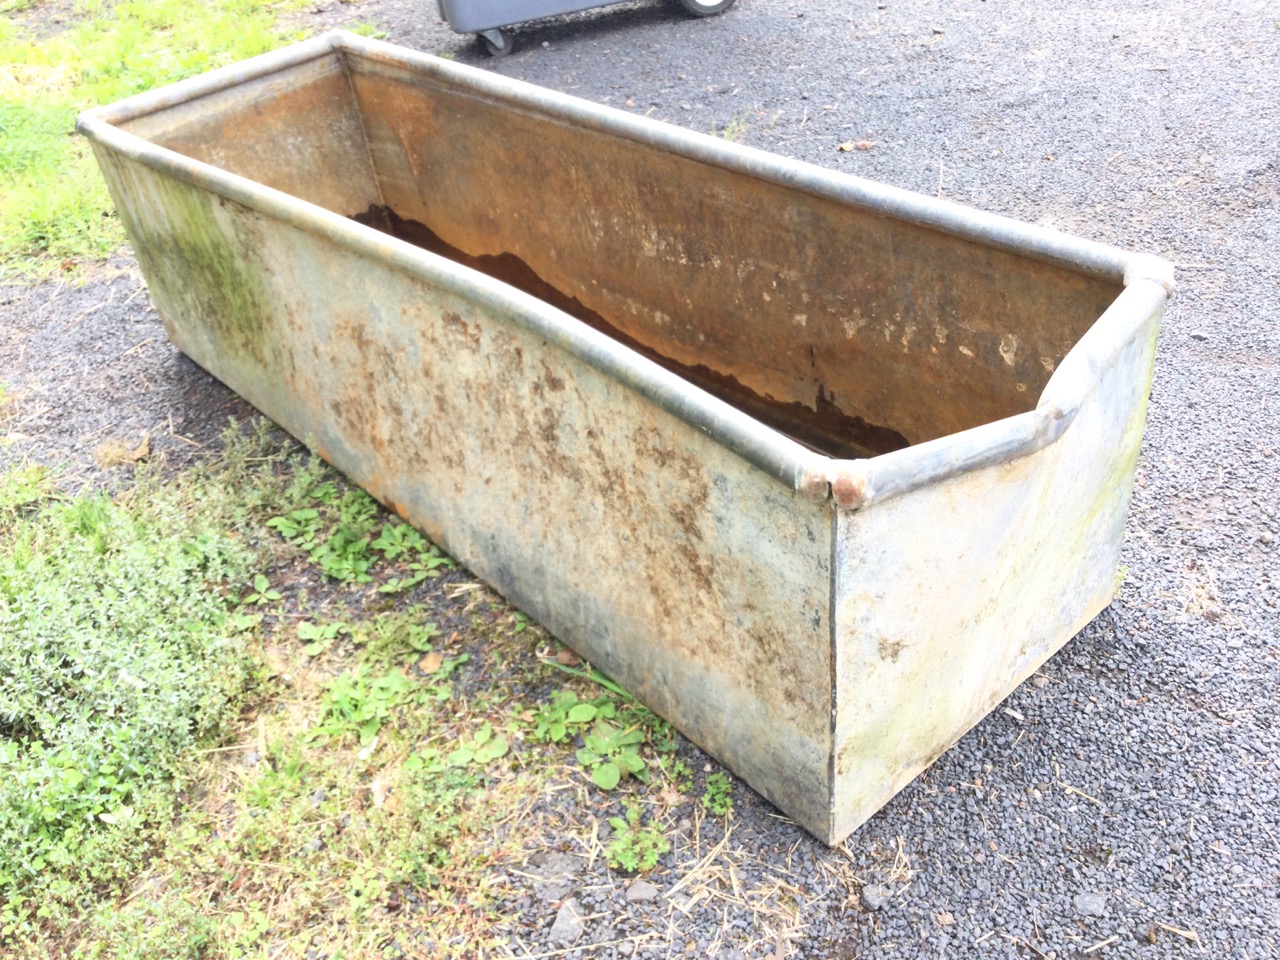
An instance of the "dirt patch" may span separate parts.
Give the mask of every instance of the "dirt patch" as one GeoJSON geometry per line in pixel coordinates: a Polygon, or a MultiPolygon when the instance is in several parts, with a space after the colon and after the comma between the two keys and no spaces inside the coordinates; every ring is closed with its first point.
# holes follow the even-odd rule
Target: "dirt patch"
{"type": "Polygon", "coordinates": [[[211,453],[231,416],[244,423],[257,416],[250,406],[169,344],[161,320],[152,307],[136,264],[121,257],[81,278],[77,285],[61,283],[0,287],[0,377],[8,410],[0,424],[0,471],[24,462],[58,467],[60,483],[69,489],[126,479],[135,462],[160,456],[169,469],[179,469],[211,453]],[[128,451],[129,457],[103,457],[102,450],[128,451]]]}

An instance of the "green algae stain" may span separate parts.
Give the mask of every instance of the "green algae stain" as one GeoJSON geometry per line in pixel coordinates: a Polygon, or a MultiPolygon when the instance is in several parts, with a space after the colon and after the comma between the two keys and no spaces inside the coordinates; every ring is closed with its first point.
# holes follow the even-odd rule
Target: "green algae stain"
{"type": "Polygon", "coordinates": [[[165,321],[178,340],[200,338],[207,341],[220,361],[268,368],[274,339],[273,298],[265,281],[260,238],[254,237],[253,214],[226,200],[176,180],[158,178],[150,182],[158,216],[139,217],[134,240],[165,321]]]}

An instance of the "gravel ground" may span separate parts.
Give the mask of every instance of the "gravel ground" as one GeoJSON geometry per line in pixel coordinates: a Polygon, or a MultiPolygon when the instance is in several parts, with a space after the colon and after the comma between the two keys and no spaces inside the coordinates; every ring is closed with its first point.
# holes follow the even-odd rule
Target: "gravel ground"
{"type": "MultiPolygon", "coordinates": [[[[636,887],[581,853],[589,830],[566,803],[545,812],[564,835],[509,878],[512,940],[527,954],[580,956],[871,957],[1270,957],[1280,955],[1280,799],[1278,795],[1280,404],[1280,11],[1268,2],[927,0],[742,0],[723,17],[691,22],[657,3],[632,3],[518,27],[515,55],[496,62],[439,23],[428,0],[325,1],[299,18],[309,29],[371,20],[394,41],[706,132],[745,120],[743,143],[1174,260],[1180,288],[1166,316],[1125,550],[1128,573],[1119,599],[1032,679],[835,852],[818,845],[740,785],[730,839],[700,874],[690,869],[723,838],[723,829],[693,816],[671,827],[677,846],[653,884],[674,897],[636,887]],[[872,141],[868,151],[837,151],[849,139],[872,141]]],[[[0,428],[0,466],[25,457],[89,478],[103,439],[131,447],[144,435],[174,458],[195,455],[238,402],[167,345],[131,262],[124,260],[80,288],[52,285],[0,290],[0,375],[18,401],[0,428]]]]}

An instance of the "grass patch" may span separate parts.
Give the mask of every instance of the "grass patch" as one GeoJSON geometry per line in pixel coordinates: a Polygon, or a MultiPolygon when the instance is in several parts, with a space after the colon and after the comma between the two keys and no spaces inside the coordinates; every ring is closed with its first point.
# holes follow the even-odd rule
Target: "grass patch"
{"type": "Polygon", "coordinates": [[[154,829],[168,820],[189,752],[234,720],[253,673],[244,627],[225,591],[248,576],[257,558],[244,542],[244,530],[259,523],[254,508],[271,485],[247,470],[239,444],[216,474],[194,471],[172,485],[149,473],[130,492],[113,498],[100,492],[70,499],[57,497],[46,470],[23,466],[0,478],[0,716],[0,933],[29,936],[40,921],[76,904],[88,890],[107,894],[118,890],[154,851],[154,829]]]}
{"type": "Polygon", "coordinates": [[[59,35],[37,39],[12,20],[0,20],[0,204],[0,261],[7,276],[44,277],[79,260],[106,257],[124,238],[88,145],[73,134],[74,118],[79,111],[261,53],[293,39],[278,26],[276,10],[282,6],[257,0],[127,0],[121,4],[86,0],[79,5],[79,20],[59,35]]]}
{"type": "Polygon", "coordinates": [[[0,475],[0,811],[0,954],[17,957],[165,958],[342,956],[350,959],[400,955],[466,958],[498,955],[511,922],[486,877],[520,870],[529,850],[550,842],[530,815],[548,793],[572,788],[585,821],[620,830],[603,859],[625,874],[653,870],[670,848],[661,814],[673,803],[693,805],[690,768],[677,756],[675,732],[613,682],[557,645],[537,626],[477,584],[434,545],[314,458],[266,440],[228,435],[226,452],[208,465],[164,481],[157,464],[138,466],[136,485],[118,494],[65,495],[45,468],[19,467],[0,475]],[[660,790],[663,800],[645,799],[654,815],[640,818],[637,796],[660,790]]]}

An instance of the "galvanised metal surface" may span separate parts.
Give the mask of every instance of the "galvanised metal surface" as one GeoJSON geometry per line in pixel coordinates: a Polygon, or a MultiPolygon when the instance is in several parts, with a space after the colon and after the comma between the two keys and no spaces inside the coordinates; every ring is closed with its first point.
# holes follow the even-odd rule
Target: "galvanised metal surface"
{"type": "Polygon", "coordinates": [[[1169,265],[709,138],[349,34],[337,33],[82,115],[78,128],[91,139],[169,334],[180,348],[434,539],[822,839],[836,844],[894,794],[1111,600],[1160,317],[1172,280],[1169,265]]]}

